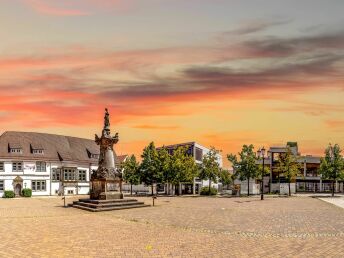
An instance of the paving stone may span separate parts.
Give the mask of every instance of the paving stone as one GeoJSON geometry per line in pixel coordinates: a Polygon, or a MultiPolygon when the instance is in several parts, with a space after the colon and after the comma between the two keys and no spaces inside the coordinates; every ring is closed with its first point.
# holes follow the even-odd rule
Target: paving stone
{"type": "MultiPolygon", "coordinates": [[[[343,257],[344,249],[344,209],[340,208],[317,199],[305,197],[283,198],[267,198],[263,201],[253,198],[213,198],[159,197],[156,201],[156,206],[138,209],[91,213],[82,210],[61,207],[62,203],[61,198],[40,198],[5,200],[0,198],[0,257],[18,257],[22,256],[35,257],[283,257],[343,257]]],[[[137,198],[147,204],[151,203],[151,198],[137,198]]],[[[76,199],[69,198],[69,203],[76,199]]]]}

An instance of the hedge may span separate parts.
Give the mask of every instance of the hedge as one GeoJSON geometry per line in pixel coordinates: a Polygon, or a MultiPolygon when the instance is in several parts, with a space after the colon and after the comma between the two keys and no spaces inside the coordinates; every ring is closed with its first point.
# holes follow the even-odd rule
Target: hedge
{"type": "Polygon", "coordinates": [[[4,198],[14,198],[15,196],[15,195],[14,191],[10,190],[8,190],[4,191],[3,199],[4,198]]]}
{"type": "Polygon", "coordinates": [[[32,190],[28,188],[24,188],[23,190],[22,188],[22,196],[25,197],[31,197],[32,195],[32,190]]]}
{"type": "MultiPolygon", "coordinates": [[[[209,187],[202,187],[201,190],[200,194],[203,195],[209,195],[209,187]]],[[[213,187],[211,187],[210,190],[210,195],[216,195],[217,193],[217,189],[213,187]]]]}

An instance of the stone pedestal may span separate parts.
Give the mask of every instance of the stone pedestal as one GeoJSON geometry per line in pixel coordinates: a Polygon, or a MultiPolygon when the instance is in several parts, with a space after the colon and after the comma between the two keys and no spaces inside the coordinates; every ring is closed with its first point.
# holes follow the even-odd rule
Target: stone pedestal
{"type": "Polygon", "coordinates": [[[90,198],[94,200],[106,200],[119,199],[123,199],[123,195],[121,191],[121,181],[120,179],[116,180],[102,179],[92,179],[91,181],[90,198]]]}

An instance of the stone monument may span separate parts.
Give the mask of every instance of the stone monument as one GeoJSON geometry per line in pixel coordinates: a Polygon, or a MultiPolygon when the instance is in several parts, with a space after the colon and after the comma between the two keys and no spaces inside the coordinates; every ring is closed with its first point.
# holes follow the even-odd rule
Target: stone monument
{"type": "Polygon", "coordinates": [[[100,152],[98,164],[98,169],[91,175],[90,190],[90,199],[79,199],[78,201],[74,201],[70,206],[77,208],[95,212],[115,210],[146,207],[150,206],[131,198],[123,199],[122,188],[122,174],[116,169],[115,162],[114,146],[118,141],[118,133],[111,137],[110,128],[110,124],[109,113],[107,109],[105,109],[104,125],[101,137],[95,134],[95,141],[100,147],[100,152]]]}
{"type": "Polygon", "coordinates": [[[95,137],[95,141],[100,147],[100,152],[98,165],[98,169],[93,173],[91,177],[91,181],[90,198],[97,200],[123,199],[123,195],[121,191],[122,179],[122,174],[116,170],[115,161],[114,150],[114,146],[118,141],[118,133],[115,134],[115,136],[111,136],[109,114],[107,109],[105,109],[104,124],[101,137],[99,137],[96,133],[95,137]]]}

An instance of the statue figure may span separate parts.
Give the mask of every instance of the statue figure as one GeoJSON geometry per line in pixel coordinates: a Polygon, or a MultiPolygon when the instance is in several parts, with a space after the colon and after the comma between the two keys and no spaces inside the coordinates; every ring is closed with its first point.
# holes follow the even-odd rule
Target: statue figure
{"type": "Polygon", "coordinates": [[[110,130],[110,126],[109,115],[108,110],[109,109],[105,108],[104,124],[104,130],[105,128],[109,130],[110,130]]]}
{"type": "Polygon", "coordinates": [[[122,173],[118,173],[115,166],[114,155],[114,150],[113,146],[118,142],[119,138],[117,133],[112,137],[110,133],[110,126],[108,109],[106,107],[105,111],[104,122],[104,127],[100,138],[96,133],[95,137],[95,141],[100,147],[100,152],[97,172],[93,174],[93,178],[104,179],[114,179],[120,177],[122,173]]]}

